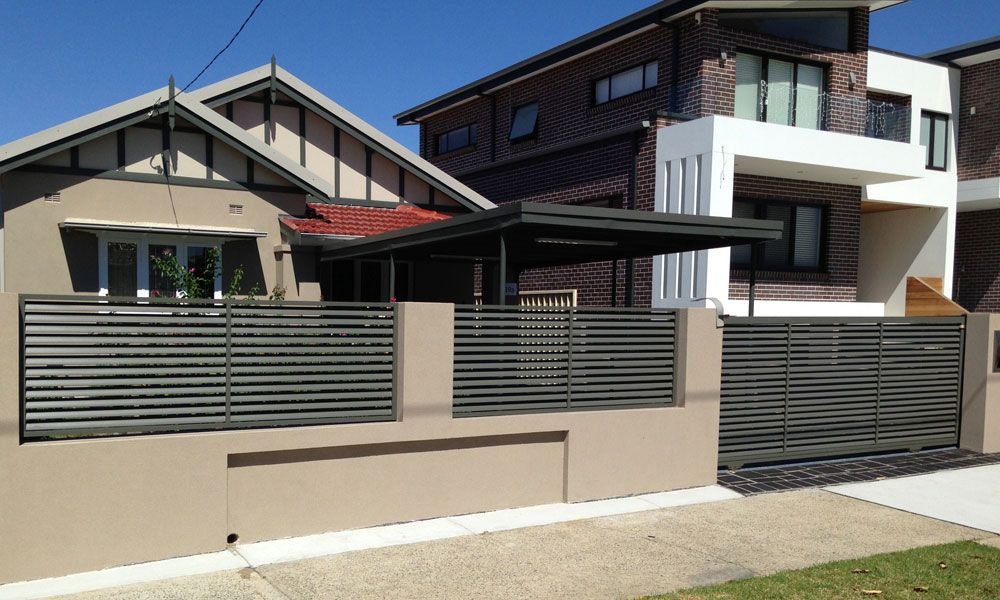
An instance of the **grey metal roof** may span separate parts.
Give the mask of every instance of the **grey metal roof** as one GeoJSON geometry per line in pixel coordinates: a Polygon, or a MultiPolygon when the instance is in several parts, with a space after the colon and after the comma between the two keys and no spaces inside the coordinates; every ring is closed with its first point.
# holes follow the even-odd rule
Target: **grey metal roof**
{"type": "MultiPolygon", "coordinates": [[[[279,66],[274,69],[279,91],[316,109],[319,114],[383,153],[433,186],[452,195],[470,209],[479,210],[494,208],[495,204],[396,141],[279,66]]],[[[268,87],[271,74],[271,64],[266,64],[257,68],[194,91],[188,94],[210,108],[268,87]]]]}
{"type": "Polygon", "coordinates": [[[974,41],[936,51],[922,55],[925,58],[948,62],[954,62],[984,54],[994,52],[1000,50],[1000,35],[988,38],[974,41]]]}

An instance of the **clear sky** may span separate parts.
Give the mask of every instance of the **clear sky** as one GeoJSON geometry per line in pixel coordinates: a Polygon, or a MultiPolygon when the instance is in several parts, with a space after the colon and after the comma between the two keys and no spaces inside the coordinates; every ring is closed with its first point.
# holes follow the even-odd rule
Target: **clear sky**
{"type": "MultiPolygon", "coordinates": [[[[390,135],[415,149],[417,127],[396,127],[392,114],[652,4],[653,0],[371,0],[363,2],[336,0],[267,0],[229,51],[197,83],[210,83],[266,63],[274,52],[280,65],[390,135]]],[[[257,0],[178,0],[140,3],[133,0],[0,0],[0,144],[165,85],[170,72],[184,86],[230,38],[257,0]]],[[[1000,0],[911,0],[906,4],[874,13],[871,28],[871,45],[912,53],[921,53],[1000,34],[1000,0]]]]}

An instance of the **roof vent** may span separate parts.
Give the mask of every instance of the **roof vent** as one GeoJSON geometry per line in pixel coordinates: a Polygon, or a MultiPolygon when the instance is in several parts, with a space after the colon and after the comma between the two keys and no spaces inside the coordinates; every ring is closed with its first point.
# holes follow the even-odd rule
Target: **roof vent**
{"type": "Polygon", "coordinates": [[[61,202],[61,192],[54,192],[50,193],[44,193],[44,201],[46,202],[57,203],[61,202]]]}
{"type": "Polygon", "coordinates": [[[242,216],[244,213],[244,205],[240,204],[229,204],[229,214],[236,216],[242,216]]]}

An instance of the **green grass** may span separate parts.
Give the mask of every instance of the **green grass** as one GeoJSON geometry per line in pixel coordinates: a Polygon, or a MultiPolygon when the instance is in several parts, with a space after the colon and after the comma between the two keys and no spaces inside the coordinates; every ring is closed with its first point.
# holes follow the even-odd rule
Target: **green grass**
{"type": "Polygon", "coordinates": [[[886,599],[968,599],[977,600],[1000,599],[1000,549],[971,542],[954,543],[825,564],[804,569],[687,590],[655,597],[659,600],[701,600],[714,599],[737,600],[760,599],[886,599]]]}

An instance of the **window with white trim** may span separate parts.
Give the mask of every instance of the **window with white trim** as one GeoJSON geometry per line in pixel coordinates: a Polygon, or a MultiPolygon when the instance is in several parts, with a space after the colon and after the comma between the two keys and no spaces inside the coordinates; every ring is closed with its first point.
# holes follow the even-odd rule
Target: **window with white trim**
{"type": "MultiPolygon", "coordinates": [[[[161,275],[154,266],[152,258],[153,254],[163,257],[174,255],[182,265],[198,270],[204,268],[206,255],[212,247],[221,249],[221,241],[213,239],[192,239],[150,235],[142,236],[112,235],[99,236],[98,257],[98,271],[99,293],[103,296],[146,297],[176,297],[177,291],[169,280],[161,275]]],[[[214,298],[222,298],[221,259],[214,281],[214,298]]]]}

